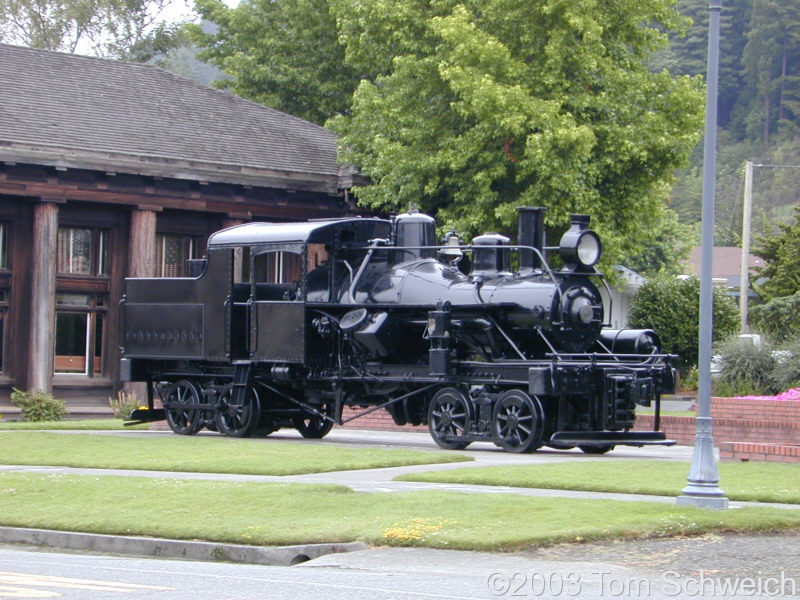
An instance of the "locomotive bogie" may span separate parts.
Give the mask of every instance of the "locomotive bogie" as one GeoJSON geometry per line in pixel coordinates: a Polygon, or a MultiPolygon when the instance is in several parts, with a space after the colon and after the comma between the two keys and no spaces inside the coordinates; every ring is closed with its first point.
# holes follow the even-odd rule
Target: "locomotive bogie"
{"type": "Polygon", "coordinates": [[[251,224],[230,228],[210,236],[207,260],[194,263],[190,278],[130,279],[122,304],[123,348],[121,371],[124,380],[148,382],[148,409],[134,412],[139,421],[165,418],[175,433],[192,434],[204,428],[236,438],[292,427],[308,438],[324,437],[349,406],[362,414],[385,408],[397,424],[426,425],[437,445],[459,450],[476,441],[490,442],[509,452],[530,452],[544,445],[560,448],[576,446],[587,452],[603,452],[618,444],[670,443],[661,432],[633,432],[636,406],[650,404],[675,386],[670,356],[659,353],[657,334],[648,330],[610,330],[604,326],[605,310],[596,267],[602,244],[585,217],[576,217],[559,245],[564,267],[555,271],[547,264],[542,209],[520,209],[519,247],[500,234],[485,234],[464,247],[451,232],[442,248],[435,244],[433,219],[415,212],[390,220],[357,218],[303,223],[251,224]]]}

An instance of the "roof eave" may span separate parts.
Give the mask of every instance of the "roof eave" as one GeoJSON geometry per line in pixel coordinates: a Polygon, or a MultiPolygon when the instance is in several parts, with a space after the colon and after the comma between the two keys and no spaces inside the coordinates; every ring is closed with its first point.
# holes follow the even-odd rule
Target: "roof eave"
{"type": "Polygon", "coordinates": [[[184,159],[101,151],[53,147],[0,141],[0,161],[21,164],[32,164],[65,169],[80,169],[197,181],[209,183],[220,183],[301,191],[320,192],[337,196],[341,190],[339,177],[336,173],[300,172],[184,159]]]}

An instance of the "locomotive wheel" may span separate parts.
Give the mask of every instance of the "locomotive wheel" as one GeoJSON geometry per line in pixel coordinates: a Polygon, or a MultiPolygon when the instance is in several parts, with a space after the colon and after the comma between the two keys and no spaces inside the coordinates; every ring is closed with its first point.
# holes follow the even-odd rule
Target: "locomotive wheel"
{"type": "Polygon", "coordinates": [[[611,450],[615,447],[614,445],[592,446],[583,445],[579,445],[578,448],[584,453],[592,455],[600,455],[605,454],[611,450]]]}
{"type": "MultiPolygon", "coordinates": [[[[308,416],[295,419],[294,423],[297,430],[304,438],[311,439],[320,439],[329,433],[333,426],[333,422],[313,414],[309,414],[308,416]]],[[[326,404],[320,411],[330,417],[330,406],[326,404]]]]}
{"type": "Polygon", "coordinates": [[[228,386],[221,394],[218,409],[215,414],[217,429],[221,434],[232,437],[246,437],[250,435],[258,424],[260,417],[260,404],[258,396],[252,388],[248,388],[243,404],[233,404],[232,399],[232,387],[228,386]]]}
{"type": "Polygon", "coordinates": [[[521,453],[534,451],[542,445],[544,414],[538,399],[532,398],[522,390],[515,389],[507,391],[500,395],[495,404],[492,417],[492,428],[495,443],[507,452],[521,453]]]}
{"type": "Polygon", "coordinates": [[[467,432],[471,417],[471,404],[463,392],[455,388],[443,388],[434,395],[430,402],[428,410],[428,423],[430,434],[436,444],[443,448],[453,450],[460,450],[465,448],[469,445],[470,441],[455,441],[444,437],[462,436],[467,432]]]}
{"type": "Polygon", "coordinates": [[[200,410],[191,408],[191,404],[200,404],[201,400],[199,388],[192,382],[188,380],[180,380],[169,385],[166,390],[164,401],[166,409],[166,420],[171,430],[178,435],[192,435],[198,432],[203,424],[200,410]]]}

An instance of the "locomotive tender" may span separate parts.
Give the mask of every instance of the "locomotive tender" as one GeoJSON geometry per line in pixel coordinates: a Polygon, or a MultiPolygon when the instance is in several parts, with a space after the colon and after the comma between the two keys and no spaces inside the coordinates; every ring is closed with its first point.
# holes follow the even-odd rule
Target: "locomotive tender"
{"type": "Polygon", "coordinates": [[[520,208],[518,245],[498,234],[482,234],[463,246],[453,233],[437,245],[433,218],[413,211],[388,219],[358,217],[293,223],[250,223],[221,230],[210,237],[206,259],[192,261],[190,278],[129,279],[122,303],[122,380],[147,382],[148,406],[132,412],[131,423],[165,419],[176,434],[194,434],[203,427],[231,436],[270,433],[282,427],[296,427],[304,437],[321,438],[336,424],[385,407],[397,424],[426,424],[439,447],[461,449],[474,441],[489,441],[510,452],[532,451],[544,445],[602,454],[617,445],[672,444],[658,428],[660,395],[675,390],[671,355],[660,353],[658,336],[651,330],[614,330],[604,326],[605,308],[597,283],[605,283],[595,267],[601,253],[601,240],[589,227],[589,217],[575,214],[557,249],[544,247],[544,208],[520,208]],[[655,431],[633,431],[636,404],[648,406],[655,401],[655,431]],[[552,269],[546,255],[558,250],[564,266],[552,269]],[[344,420],[344,407],[355,409],[356,415],[344,420]],[[154,392],[164,407],[154,406],[154,392]]]}

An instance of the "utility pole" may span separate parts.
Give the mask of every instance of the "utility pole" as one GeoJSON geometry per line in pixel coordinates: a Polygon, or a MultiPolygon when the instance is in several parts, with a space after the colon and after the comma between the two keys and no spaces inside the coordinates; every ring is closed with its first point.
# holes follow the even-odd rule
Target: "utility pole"
{"type": "Polygon", "coordinates": [[[710,508],[724,509],[728,507],[728,499],[718,486],[719,480],[713,449],[712,422],[710,414],[711,383],[710,370],[712,338],[713,298],[712,266],[713,260],[717,125],[717,107],[719,56],[719,39],[721,0],[709,0],[709,24],[708,61],[702,208],[702,257],[699,324],[698,409],[694,450],[687,485],[677,499],[677,504],[710,508]]]}
{"type": "Polygon", "coordinates": [[[746,161],[745,166],[744,200],[743,207],[742,244],[740,280],[740,307],[741,329],[741,333],[749,333],[748,314],[749,290],[749,260],[751,236],[753,161],[746,161]]]}

